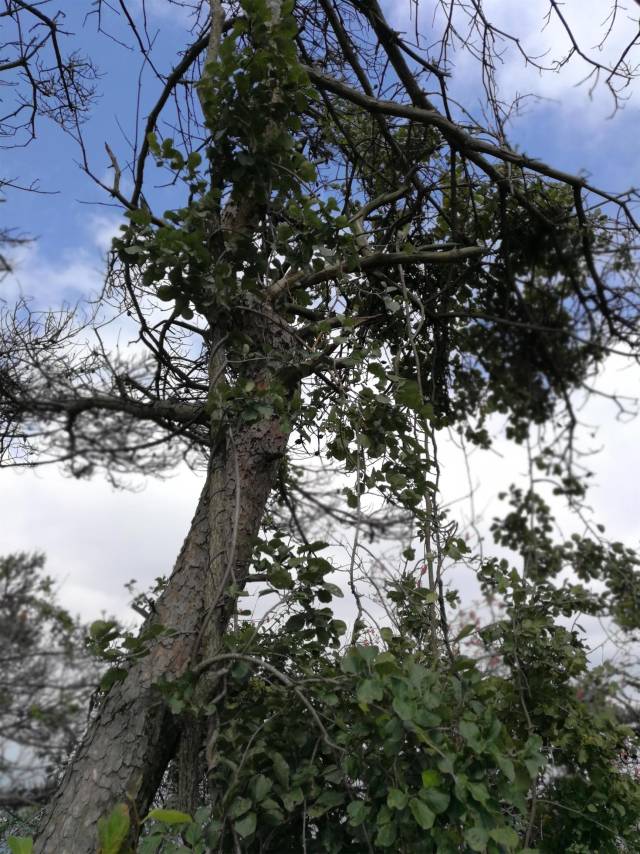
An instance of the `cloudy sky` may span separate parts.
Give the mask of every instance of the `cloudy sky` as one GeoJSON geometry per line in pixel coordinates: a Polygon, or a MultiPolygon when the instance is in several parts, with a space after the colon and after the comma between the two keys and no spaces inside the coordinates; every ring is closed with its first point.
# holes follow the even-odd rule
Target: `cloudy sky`
{"type": "MultiPolygon", "coordinates": [[[[128,595],[122,585],[134,577],[143,588],[169,570],[186,531],[200,487],[197,476],[182,470],[163,481],[149,480],[134,492],[115,491],[99,477],[89,482],[68,479],[52,468],[31,471],[0,471],[0,552],[39,549],[47,554],[49,572],[59,580],[61,597],[67,606],[89,620],[103,612],[125,614],[128,595]]],[[[14,193],[0,209],[4,222],[38,238],[15,255],[15,275],[0,284],[0,298],[11,302],[18,293],[32,297],[39,306],[53,306],[95,292],[102,282],[104,255],[120,219],[78,166],[75,146],[55,128],[42,123],[38,138],[29,148],[3,151],[2,174],[27,183],[38,178],[41,188],[57,194],[38,196],[14,193]]],[[[632,87],[625,107],[612,116],[612,100],[603,85],[590,94],[588,84],[578,85],[587,72],[577,61],[559,73],[542,76],[512,49],[506,49],[497,73],[506,100],[532,91],[535,95],[511,125],[512,139],[521,149],[565,169],[590,173],[598,184],[614,191],[640,184],[640,165],[637,141],[640,135],[640,86],[632,87]]],[[[597,397],[582,410],[583,420],[598,431],[588,442],[601,453],[590,461],[596,474],[591,503],[612,536],[635,546],[640,541],[639,422],[617,420],[610,404],[597,397]]],[[[120,128],[131,129],[135,115],[139,67],[138,56],[113,40],[97,35],[95,18],[83,22],[80,2],[59,3],[72,9],[69,28],[81,33],[82,45],[104,73],[98,84],[101,97],[85,132],[97,175],[109,175],[104,143],[124,154],[128,145],[120,128]]],[[[545,24],[546,1],[515,3],[510,0],[486,0],[486,9],[507,30],[510,26],[529,50],[550,60],[567,54],[568,41],[557,21],[545,24]]],[[[523,454],[499,441],[491,454],[475,452],[471,460],[471,483],[475,490],[475,511],[484,530],[497,509],[493,496],[527,467],[523,454]]],[[[183,45],[184,19],[164,0],[149,3],[151,25],[158,30],[156,49],[159,63],[169,68],[176,45],[183,45]]],[[[586,48],[598,44],[607,4],[597,0],[569,0],[562,7],[586,48]]],[[[444,443],[445,500],[461,499],[470,489],[462,456],[444,443]]],[[[637,396],[640,379],[639,371],[611,360],[599,381],[601,389],[637,396]]],[[[609,47],[597,53],[606,62],[638,28],[639,7],[629,0],[627,10],[618,12],[609,47]]],[[[452,86],[473,112],[479,105],[477,68],[463,58],[457,63],[452,86]]],[[[397,29],[413,30],[415,6],[407,0],[387,4],[397,29]]],[[[424,5],[419,6],[419,24],[427,45],[439,27],[424,5]]],[[[464,522],[470,515],[469,502],[460,501],[454,509],[464,522]]],[[[148,77],[147,100],[152,102],[155,83],[148,77]]],[[[576,526],[571,517],[560,517],[565,530],[576,526]]]]}

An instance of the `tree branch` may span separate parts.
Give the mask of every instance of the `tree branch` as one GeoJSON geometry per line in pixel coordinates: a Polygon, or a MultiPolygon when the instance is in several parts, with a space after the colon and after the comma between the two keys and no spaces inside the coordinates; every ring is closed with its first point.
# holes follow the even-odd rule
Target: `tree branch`
{"type": "Polygon", "coordinates": [[[345,273],[370,272],[399,264],[441,264],[458,263],[467,259],[480,257],[488,254],[488,250],[478,245],[439,251],[391,252],[365,256],[356,260],[344,261],[319,271],[307,274],[300,271],[287,275],[268,287],[266,294],[268,300],[274,300],[283,292],[293,287],[306,287],[336,278],[345,273]]]}

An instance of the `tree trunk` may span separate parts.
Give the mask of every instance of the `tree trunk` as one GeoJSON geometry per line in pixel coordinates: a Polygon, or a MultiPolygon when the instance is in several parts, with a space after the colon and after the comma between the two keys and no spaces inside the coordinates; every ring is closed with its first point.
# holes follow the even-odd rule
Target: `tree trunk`
{"type": "Polygon", "coordinates": [[[58,790],[46,812],[35,845],[35,852],[67,854],[95,853],[97,847],[97,820],[108,814],[117,803],[125,802],[140,815],[147,810],[175,748],[179,733],[176,723],[154,686],[160,676],[177,677],[189,664],[194,636],[201,622],[203,609],[202,593],[208,557],[208,521],[209,483],[208,479],[201,494],[196,513],[168,584],[158,601],[154,620],[178,633],[174,637],[157,639],[148,654],[133,665],[124,681],[112,687],[65,773],[58,790]]]}
{"type": "Polygon", "coordinates": [[[235,604],[226,591],[230,583],[244,586],[250,556],[287,439],[275,417],[227,432],[226,445],[212,456],[208,476],[189,532],[167,586],[157,603],[157,621],[177,634],[154,642],[148,654],[133,665],[124,681],[112,687],[63,778],[43,820],[35,845],[35,854],[95,854],[97,843],[97,821],[119,803],[128,803],[133,825],[146,814],[170,759],[174,756],[180,733],[179,720],[172,714],[154,685],[160,677],[170,680],[179,676],[201,657],[217,650],[235,604]]]}

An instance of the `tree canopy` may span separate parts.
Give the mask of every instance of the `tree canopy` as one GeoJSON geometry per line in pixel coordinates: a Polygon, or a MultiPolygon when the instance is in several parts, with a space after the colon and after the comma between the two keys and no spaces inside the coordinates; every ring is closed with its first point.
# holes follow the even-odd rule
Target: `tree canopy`
{"type": "MultiPolygon", "coordinates": [[[[517,150],[508,141],[508,110],[496,88],[495,67],[503,41],[520,42],[491,22],[482,3],[439,3],[430,36],[397,33],[376,0],[250,0],[228,3],[194,3],[193,42],[181,47],[170,72],[156,69],[149,33],[125,1],[118,8],[161,90],[126,155],[107,145],[112,182],[93,166],[78,117],[71,121],[84,168],[122,209],[125,222],[113,245],[103,294],[85,308],[37,314],[24,303],[4,309],[0,345],[0,456],[8,466],[60,462],[79,478],[102,468],[116,483],[130,472],[162,473],[183,459],[203,472],[203,492],[176,567],[151,596],[140,637],[119,639],[108,623],[93,624],[93,642],[116,661],[105,681],[100,705],[45,814],[34,848],[41,851],[130,851],[408,851],[634,851],[638,845],[638,785],[624,760],[637,743],[609,674],[589,669],[586,641],[569,620],[580,613],[603,616],[630,636],[638,627],[638,563],[634,552],[594,527],[566,541],[556,541],[543,481],[580,513],[588,480],[577,437],[576,392],[586,390],[608,355],[638,353],[637,193],[609,191],[517,150]],[[447,430],[489,448],[498,415],[508,438],[529,448],[531,478],[511,490],[509,511],[493,526],[496,543],[512,551],[514,560],[475,557],[440,504],[438,443],[447,430]],[[502,608],[487,624],[451,627],[457,598],[442,576],[456,560],[471,563],[489,602],[502,608]],[[482,68],[484,110],[478,119],[454,92],[455,58],[466,51],[482,68]],[[385,578],[377,571],[376,541],[397,545],[397,571],[385,578]],[[345,559],[316,532],[348,525],[352,539],[345,559]],[[255,622],[243,599],[259,590],[278,602],[255,622]],[[331,602],[346,593],[354,605],[351,626],[337,617],[331,602]],[[113,344],[115,327],[136,338],[130,349],[113,344]],[[371,615],[371,597],[387,615],[380,623],[371,615]]],[[[632,35],[619,58],[608,67],[574,43],[572,51],[609,89],[615,105],[634,76],[632,35]]],[[[7,16],[16,23],[40,6],[8,1],[7,16]]],[[[93,6],[104,29],[114,9],[99,0],[93,6]]],[[[76,65],[59,60],[63,94],[76,65]]],[[[557,2],[548,11],[569,27],[557,2]]]]}

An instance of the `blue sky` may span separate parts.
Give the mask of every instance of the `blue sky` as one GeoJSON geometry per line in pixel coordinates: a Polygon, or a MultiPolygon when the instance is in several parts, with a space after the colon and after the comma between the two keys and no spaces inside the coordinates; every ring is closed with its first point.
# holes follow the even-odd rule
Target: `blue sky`
{"type": "MultiPolygon", "coordinates": [[[[121,586],[133,576],[144,586],[169,569],[185,533],[200,485],[197,477],[183,470],[167,481],[150,481],[142,493],[116,493],[100,478],[80,483],[66,479],[53,469],[22,473],[2,472],[0,551],[37,548],[46,551],[50,570],[60,581],[66,603],[89,619],[102,610],[122,612],[128,596],[121,586]]],[[[3,151],[1,173],[25,183],[38,178],[42,189],[58,193],[49,197],[13,192],[0,208],[3,224],[33,235],[38,241],[16,254],[16,275],[0,284],[0,298],[11,299],[19,289],[48,306],[94,292],[101,283],[104,255],[120,216],[115,208],[82,202],[109,202],[73,160],[79,159],[74,142],[43,120],[36,140],[28,148],[3,151]]],[[[532,102],[512,126],[512,141],[529,154],[540,157],[563,169],[589,172],[598,185],[617,191],[640,183],[640,86],[636,86],[626,107],[611,119],[611,98],[600,88],[590,98],[587,87],[574,86],[584,74],[577,65],[543,80],[510,50],[499,72],[505,96],[534,90],[545,98],[532,102]]],[[[140,56],[96,32],[96,19],[83,20],[84,2],[68,0],[68,24],[104,75],[98,82],[99,100],[85,129],[85,140],[97,175],[109,176],[105,140],[124,162],[128,148],[117,121],[130,133],[135,116],[140,56]]],[[[606,448],[596,464],[598,486],[593,502],[615,536],[637,545],[640,533],[634,507],[640,506],[637,478],[628,477],[630,459],[638,466],[638,424],[617,424],[610,408],[596,400],[586,412],[586,419],[602,426],[596,443],[606,448]]],[[[482,488],[476,502],[486,526],[494,512],[490,494],[505,486],[525,465],[507,446],[496,446],[501,456],[475,457],[473,480],[482,488]]],[[[562,52],[563,35],[552,28],[539,35],[545,3],[539,0],[524,5],[507,0],[490,0],[486,5],[537,49],[543,39],[562,52]]],[[[176,51],[186,44],[185,20],[163,0],[153,0],[150,26],[158,32],[154,56],[165,71],[175,63],[176,51]]],[[[571,0],[566,5],[591,46],[601,6],[597,0],[571,0]]],[[[478,100],[477,73],[468,62],[460,61],[454,79],[455,92],[474,110],[478,100]]],[[[615,385],[634,394],[640,376],[611,363],[601,381],[609,391],[615,385]]],[[[408,27],[409,0],[389,2],[397,28],[408,27]]],[[[449,461],[449,483],[461,484],[466,476],[453,452],[449,461]]],[[[150,74],[146,74],[144,116],[158,89],[150,74]]],[[[623,18],[617,40],[637,26],[637,22],[623,18]]],[[[447,497],[451,500],[466,491],[466,487],[453,486],[447,497]]],[[[111,22],[110,31],[119,37],[125,34],[111,22]]],[[[429,23],[424,12],[421,21],[426,28],[429,23]]]]}
{"type": "MultiPolygon", "coordinates": [[[[625,108],[610,119],[611,100],[602,86],[590,98],[587,85],[575,86],[584,74],[580,64],[572,65],[561,74],[541,77],[532,69],[527,70],[512,48],[506,53],[499,73],[505,97],[529,91],[544,96],[544,100],[527,102],[523,115],[511,123],[512,141],[529,154],[543,158],[566,170],[590,172],[599,184],[615,191],[640,182],[640,162],[638,156],[638,121],[640,117],[640,92],[633,93],[625,108]]],[[[52,123],[42,119],[36,140],[27,148],[5,149],[2,154],[2,173],[26,184],[37,179],[41,189],[57,193],[50,197],[13,192],[1,211],[5,223],[37,237],[40,256],[55,262],[69,253],[92,252],[99,248],[91,238],[103,223],[117,220],[117,209],[108,206],[110,201],[77,166],[80,156],[76,144],[52,123]]],[[[66,25],[74,34],[66,44],[77,46],[94,60],[103,77],[97,81],[98,99],[84,132],[92,167],[101,178],[109,177],[109,161],[103,146],[107,141],[123,163],[130,149],[122,133],[133,134],[141,59],[135,49],[128,49],[114,39],[133,45],[131,36],[116,15],[109,15],[103,23],[113,40],[98,32],[96,16],[85,19],[86,3],[68,2],[66,25]]],[[[164,0],[156,0],[150,5],[149,28],[155,39],[153,55],[158,67],[166,71],[176,62],[176,50],[187,43],[189,18],[164,0]]],[[[512,14],[500,12],[506,1],[492,0],[498,21],[517,24],[517,31],[534,34],[529,39],[533,50],[544,36],[534,37],[542,24],[543,1],[531,2],[525,20],[511,21],[512,14]]],[[[474,110],[478,103],[478,70],[468,60],[460,60],[452,82],[461,99],[474,110]]],[[[148,67],[143,76],[141,113],[144,117],[160,88],[148,67]]],[[[572,0],[567,7],[582,11],[577,20],[587,16],[598,22],[597,2],[572,0]]],[[[409,29],[407,0],[388,3],[398,26],[409,29]]],[[[550,44],[561,54],[564,41],[557,32],[547,30],[545,44],[550,44]]],[[[627,21],[629,34],[633,28],[633,21],[627,21]]],[[[591,30],[584,37],[594,39],[591,30]]]]}
{"type": "MultiPolygon", "coordinates": [[[[6,148],[2,155],[2,175],[16,179],[25,186],[36,180],[40,189],[56,195],[40,195],[12,192],[2,211],[6,224],[36,238],[39,257],[55,264],[64,258],[97,253],[104,248],[104,226],[119,220],[119,212],[110,199],[80,168],[81,155],[77,143],[52,123],[44,119],[38,123],[37,138],[26,148],[6,148]]],[[[126,163],[132,149],[127,141],[135,138],[136,113],[142,62],[131,35],[122,18],[107,11],[102,23],[105,33],[98,32],[96,15],[85,17],[89,2],[70,2],[66,1],[65,28],[74,33],[63,42],[69,50],[78,49],[92,59],[100,74],[96,84],[96,101],[89,119],[83,126],[83,135],[92,171],[108,184],[111,174],[105,143],[109,144],[122,164],[126,163]]],[[[159,69],[167,73],[178,59],[177,49],[189,45],[188,17],[162,0],[147,5],[149,10],[160,9],[160,13],[149,15],[149,31],[154,43],[153,58],[159,69]]],[[[161,88],[148,65],[142,72],[142,85],[140,89],[140,116],[144,119],[161,88]]],[[[79,280],[76,286],[80,292],[86,292],[85,286],[79,280]]]]}
{"type": "MultiPolygon", "coordinates": [[[[565,170],[588,172],[598,184],[617,191],[640,182],[640,162],[637,155],[640,112],[640,92],[632,92],[626,107],[610,119],[611,99],[601,85],[591,98],[587,85],[575,86],[585,73],[580,63],[570,66],[562,74],[541,76],[526,67],[513,49],[507,51],[498,73],[506,98],[525,92],[539,93],[544,99],[527,101],[523,113],[511,125],[512,142],[528,154],[540,157],[565,170]]],[[[5,149],[2,154],[2,174],[28,184],[36,179],[41,189],[57,193],[49,196],[12,192],[0,210],[5,224],[37,238],[38,259],[56,266],[75,258],[99,264],[110,232],[120,215],[105,194],[79,167],[80,154],[75,142],[46,120],[40,121],[37,139],[27,148],[5,149]]],[[[140,56],[115,40],[134,45],[122,20],[112,14],[103,22],[112,39],[97,31],[97,17],[84,18],[85,3],[68,3],[66,26],[76,35],[67,40],[92,58],[103,76],[97,81],[98,99],[83,132],[93,171],[107,181],[111,173],[104,145],[106,141],[124,164],[130,150],[124,135],[134,135],[140,56]]],[[[149,31],[155,38],[153,56],[159,68],[166,71],[176,62],[176,48],[187,44],[189,18],[164,0],[155,0],[149,6],[149,31]]],[[[493,0],[497,21],[516,25],[516,31],[526,34],[534,50],[542,37],[560,55],[564,49],[562,34],[549,29],[541,36],[543,0],[531,3],[524,20],[514,20],[506,0],[493,0]]],[[[454,90],[463,102],[477,112],[479,84],[477,66],[461,58],[453,77],[454,90]]],[[[160,87],[148,66],[143,75],[141,114],[144,118],[160,87]]],[[[407,0],[387,3],[398,27],[410,28],[407,0]]],[[[567,6],[596,22],[598,2],[574,0],[567,6]]],[[[88,286],[79,280],[69,285],[84,294],[88,286]]],[[[583,35],[593,41],[596,28],[583,35]]],[[[631,32],[634,23],[623,21],[631,32]]]]}

